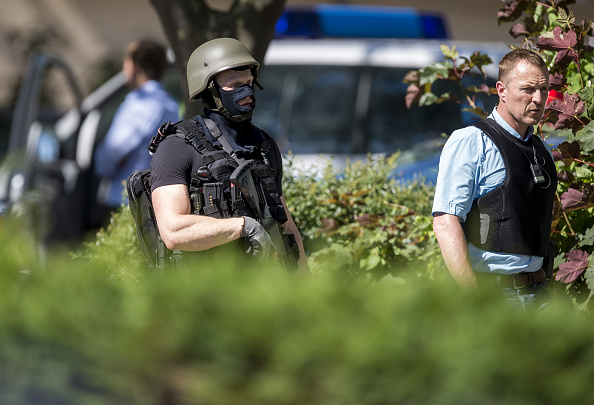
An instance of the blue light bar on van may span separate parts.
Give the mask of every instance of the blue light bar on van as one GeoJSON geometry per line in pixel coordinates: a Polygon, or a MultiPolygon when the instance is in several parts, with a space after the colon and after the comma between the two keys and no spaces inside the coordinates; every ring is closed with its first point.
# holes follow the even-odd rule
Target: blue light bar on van
{"type": "Polygon", "coordinates": [[[420,38],[443,39],[447,38],[445,23],[442,17],[436,14],[429,14],[420,12],[416,9],[404,7],[390,7],[323,4],[307,8],[290,8],[286,10],[276,24],[276,38],[294,37],[309,38],[336,37],[357,38],[420,38]]]}

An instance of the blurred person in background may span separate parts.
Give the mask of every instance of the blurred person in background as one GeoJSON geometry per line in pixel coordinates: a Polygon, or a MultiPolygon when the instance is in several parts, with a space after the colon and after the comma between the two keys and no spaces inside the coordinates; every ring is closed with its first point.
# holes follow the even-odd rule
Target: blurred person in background
{"type": "Polygon", "coordinates": [[[162,45],[152,40],[146,39],[130,43],[127,48],[122,69],[128,85],[133,89],[127,96],[116,112],[113,120],[104,140],[97,146],[94,157],[95,171],[98,177],[102,178],[102,184],[99,190],[99,200],[111,209],[117,209],[123,202],[124,181],[135,172],[150,168],[151,157],[146,146],[157,132],[162,122],[169,121],[176,122],[179,118],[179,103],[167,92],[159,81],[167,68],[166,50],[162,45]]]}

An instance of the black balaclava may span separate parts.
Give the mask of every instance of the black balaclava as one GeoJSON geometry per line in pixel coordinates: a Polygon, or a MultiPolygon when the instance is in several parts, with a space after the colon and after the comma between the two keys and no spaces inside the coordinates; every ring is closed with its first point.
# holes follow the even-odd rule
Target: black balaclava
{"type": "Polygon", "coordinates": [[[250,69],[254,78],[251,86],[246,84],[230,91],[223,91],[217,83],[212,78],[206,90],[200,95],[207,109],[219,113],[227,119],[233,122],[241,122],[251,120],[255,106],[255,101],[254,84],[261,90],[264,88],[257,82],[257,69],[246,65],[232,69],[240,71],[250,69]],[[241,99],[248,96],[252,96],[253,100],[252,104],[248,106],[240,107],[238,103],[241,99]]]}
{"type": "Polygon", "coordinates": [[[221,99],[221,103],[230,114],[232,116],[245,116],[253,112],[256,100],[253,86],[246,84],[229,91],[226,91],[217,86],[221,99]],[[251,96],[253,100],[251,104],[243,106],[239,106],[239,101],[244,98],[251,96]]]}

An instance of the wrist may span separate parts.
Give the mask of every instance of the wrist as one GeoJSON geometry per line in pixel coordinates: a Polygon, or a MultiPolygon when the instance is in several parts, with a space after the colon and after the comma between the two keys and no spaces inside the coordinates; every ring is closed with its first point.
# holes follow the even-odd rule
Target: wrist
{"type": "Polygon", "coordinates": [[[245,224],[246,220],[245,216],[241,216],[243,217],[240,217],[241,221],[240,236],[240,237],[244,235],[245,228],[245,224]]]}

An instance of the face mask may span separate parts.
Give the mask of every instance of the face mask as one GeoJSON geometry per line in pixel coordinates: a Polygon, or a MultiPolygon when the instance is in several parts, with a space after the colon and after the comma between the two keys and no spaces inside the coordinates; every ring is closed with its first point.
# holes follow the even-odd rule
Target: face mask
{"type": "Polygon", "coordinates": [[[219,92],[221,97],[221,101],[224,106],[232,116],[237,116],[251,113],[255,107],[255,95],[253,86],[246,84],[229,91],[226,91],[219,88],[219,92]],[[253,102],[249,105],[243,106],[239,106],[239,100],[249,96],[252,96],[253,102]]]}

